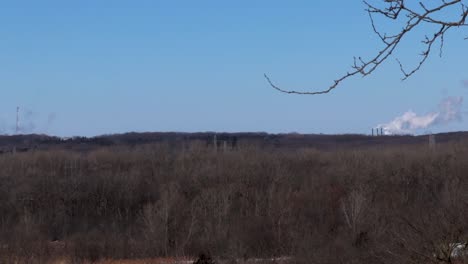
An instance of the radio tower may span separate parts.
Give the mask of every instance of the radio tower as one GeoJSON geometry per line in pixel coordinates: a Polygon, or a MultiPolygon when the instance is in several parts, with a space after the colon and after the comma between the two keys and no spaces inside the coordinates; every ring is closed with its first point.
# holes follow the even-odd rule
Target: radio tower
{"type": "Polygon", "coordinates": [[[17,135],[18,134],[20,129],[19,128],[19,116],[20,108],[18,105],[17,109],[16,118],[16,127],[15,131],[17,135]]]}

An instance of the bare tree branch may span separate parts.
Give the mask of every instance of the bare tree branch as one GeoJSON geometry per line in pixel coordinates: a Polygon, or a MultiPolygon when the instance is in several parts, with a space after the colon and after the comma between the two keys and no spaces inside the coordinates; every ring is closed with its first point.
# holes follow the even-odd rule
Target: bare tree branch
{"type": "MultiPolygon", "coordinates": [[[[441,57],[444,44],[444,37],[446,32],[451,29],[467,26],[466,19],[468,15],[468,7],[460,0],[451,0],[453,1],[442,0],[436,7],[430,7],[422,1],[419,2],[420,11],[413,7],[408,7],[405,0],[381,0],[385,3],[386,8],[381,8],[364,1],[370,20],[373,31],[380,39],[384,46],[375,56],[368,60],[364,60],[360,57],[354,59],[352,70],[333,81],[332,85],[325,89],[316,91],[303,91],[284,89],[274,84],[266,73],[264,76],[271,87],[281,92],[290,94],[311,95],[324,94],[328,93],[337,87],[345,80],[356,75],[367,76],[371,74],[385,61],[391,56],[405,37],[416,28],[425,25],[434,25],[439,27],[431,36],[427,36],[421,41],[424,45],[424,50],[420,53],[421,57],[417,65],[409,70],[405,70],[402,63],[397,59],[403,76],[402,80],[406,80],[421,68],[433,50],[433,44],[440,40],[439,55],[441,57]],[[389,35],[381,32],[377,29],[374,18],[375,14],[387,19],[396,20],[403,19],[404,23],[403,27],[398,33],[389,35]],[[458,6],[459,8],[460,16],[454,20],[448,21],[441,20],[437,18],[443,12],[458,6]]],[[[428,1],[432,6],[434,1],[428,1]]]]}

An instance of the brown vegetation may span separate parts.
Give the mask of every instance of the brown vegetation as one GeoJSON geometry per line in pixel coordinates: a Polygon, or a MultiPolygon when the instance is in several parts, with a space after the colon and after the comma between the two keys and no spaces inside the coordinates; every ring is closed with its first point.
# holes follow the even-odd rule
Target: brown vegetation
{"type": "Polygon", "coordinates": [[[453,256],[453,243],[466,243],[468,239],[468,142],[438,144],[436,151],[423,144],[404,147],[374,147],[326,151],[311,149],[285,149],[242,145],[236,150],[218,153],[204,143],[193,142],[182,147],[173,147],[164,143],[129,147],[106,147],[90,152],[56,150],[0,155],[0,263],[45,263],[60,256],[67,257],[75,263],[87,263],[108,259],[145,259],[165,257],[197,256],[201,252],[210,253],[215,261],[292,256],[295,262],[312,263],[451,263],[464,260],[453,256]]]}

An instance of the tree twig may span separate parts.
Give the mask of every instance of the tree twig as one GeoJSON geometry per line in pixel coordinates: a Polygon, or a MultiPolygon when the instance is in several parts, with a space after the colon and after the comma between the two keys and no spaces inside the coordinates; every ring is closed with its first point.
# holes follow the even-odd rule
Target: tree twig
{"type": "Polygon", "coordinates": [[[453,0],[451,1],[443,0],[435,7],[431,8],[422,1],[419,4],[421,11],[407,6],[405,0],[380,0],[385,3],[385,7],[381,8],[364,1],[370,20],[373,31],[379,38],[384,45],[375,56],[368,60],[364,60],[360,57],[354,59],[352,70],[343,75],[339,78],[335,79],[331,85],[325,89],[314,91],[305,91],[293,90],[282,88],[274,83],[267,74],[263,75],[271,87],[283,93],[305,95],[315,95],[328,93],[339,86],[345,80],[356,75],[367,76],[371,74],[385,61],[391,56],[404,38],[417,27],[425,25],[439,25],[438,30],[434,32],[432,36],[425,36],[422,42],[425,46],[421,53],[421,57],[416,65],[408,71],[404,69],[403,64],[397,59],[401,71],[403,75],[402,80],[406,80],[421,68],[431,53],[433,44],[440,40],[439,56],[442,56],[442,52],[444,44],[444,36],[447,31],[453,28],[458,28],[463,26],[467,26],[466,19],[468,15],[468,7],[460,0],[453,0]],[[403,27],[397,34],[389,34],[380,32],[377,28],[374,19],[374,15],[380,15],[387,19],[396,20],[403,18],[405,22],[403,27]],[[460,6],[460,14],[459,19],[448,21],[444,21],[436,18],[438,14],[455,6],[460,6]]]}

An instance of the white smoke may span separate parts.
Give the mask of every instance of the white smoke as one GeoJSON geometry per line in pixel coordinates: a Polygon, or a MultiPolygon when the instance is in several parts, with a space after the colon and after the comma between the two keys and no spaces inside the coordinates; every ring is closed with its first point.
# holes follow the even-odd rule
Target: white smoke
{"type": "Polygon", "coordinates": [[[468,80],[462,80],[462,83],[463,87],[468,88],[468,80]]]}
{"type": "Polygon", "coordinates": [[[10,114],[9,116],[5,115],[5,117],[0,114],[0,135],[11,135],[17,132],[20,134],[41,133],[48,133],[53,125],[56,119],[56,113],[49,113],[47,118],[40,114],[28,109],[21,110],[20,108],[18,129],[17,131],[16,124],[16,115],[10,114]]]}
{"type": "Polygon", "coordinates": [[[18,132],[25,134],[34,132],[36,128],[36,123],[37,115],[32,110],[26,109],[27,110],[23,111],[20,117],[20,121],[18,129],[19,130],[18,132]]]}
{"type": "Polygon", "coordinates": [[[437,111],[431,112],[424,115],[418,115],[410,109],[402,115],[397,117],[392,121],[386,124],[382,124],[376,127],[383,129],[384,134],[388,135],[401,134],[410,134],[420,129],[425,129],[435,125],[443,125],[455,121],[461,121],[463,112],[462,111],[463,97],[459,96],[460,97],[447,97],[440,102],[437,111]]]}
{"type": "Polygon", "coordinates": [[[57,118],[56,113],[49,113],[47,117],[47,119],[43,128],[44,129],[42,129],[45,134],[49,133],[50,129],[53,125],[56,119],[57,118]]]}
{"type": "Polygon", "coordinates": [[[437,123],[435,124],[446,124],[453,121],[461,121],[463,112],[462,111],[463,101],[463,97],[459,96],[457,97],[448,97],[443,100],[439,103],[439,115],[436,121],[437,123]]]}
{"type": "Polygon", "coordinates": [[[6,129],[7,125],[6,122],[2,116],[0,116],[0,135],[4,135],[2,134],[6,133],[6,129]]]}

